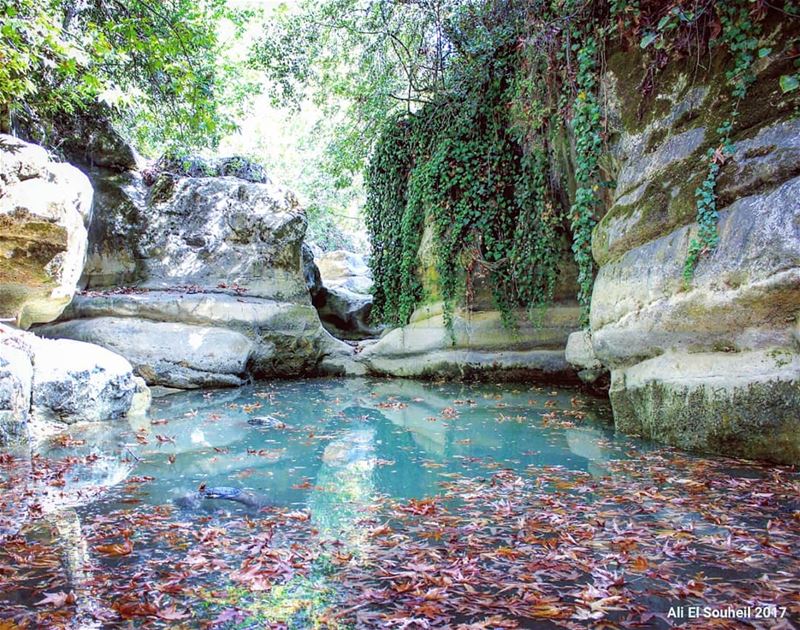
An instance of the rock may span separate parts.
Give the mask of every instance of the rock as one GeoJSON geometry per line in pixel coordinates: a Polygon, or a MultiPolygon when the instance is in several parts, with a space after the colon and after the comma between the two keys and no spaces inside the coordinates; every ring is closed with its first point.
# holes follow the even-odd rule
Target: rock
{"type": "Polygon", "coordinates": [[[286,423],[273,416],[255,416],[248,419],[248,424],[255,426],[281,430],[286,429],[287,427],[286,423]]]}
{"type": "Polygon", "coordinates": [[[83,278],[91,289],[78,296],[59,323],[37,329],[44,336],[72,338],[98,343],[124,355],[148,383],[181,388],[239,385],[251,377],[295,376],[318,373],[320,362],[327,356],[346,357],[354,352],[323,330],[307,287],[308,256],[301,251],[306,227],[305,214],[290,191],[270,183],[253,183],[230,177],[176,177],[167,191],[146,190],[142,179],[134,175],[112,177],[105,174],[99,207],[90,231],[90,257],[83,278]]]}
{"type": "Polygon", "coordinates": [[[119,172],[137,169],[141,159],[133,148],[116,129],[111,122],[113,115],[109,107],[97,104],[90,108],[78,111],[54,113],[45,121],[16,120],[15,126],[20,136],[27,140],[47,147],[66,161],[81,167],[99,167],[119,172]]]}
{"type": "Polygon", "coordinates": [[[699,352],[670,352],[625,368],[614,370],[610,393],[617,429],[671,444],[687,450],[722,454],[785,463],[800,462],[800,388],[800,356],[780,348],[727,353],[699,352]]]}
{"type": "Polygon", "coordinates": [[[149,392],[143,382],[133,376],[131,365],[122,357],[98,346],[71,340],[49,340],[5,326],[0,326],[0,443],[15,442],[45,436],[60,423],[67,424],[84,421],[94,422],[114,419],[133,412],[143,412],[149,404],[149,392]]]}
{"type": "Polygon", "coordinates": [[[439,304],[417,310],[409,325],[391,331],[375,343],[365,347],[357,357],[373,374],[410,377],[440,377],[464,378],[477,376],[508,379],[575,382],[575,373],[564,357],[564,347],[570,332],[578,328],[579,312],[578,306],[557,306],[548,309],[540,326],[534,326],[523,319],[517,331],[504,327],[499,311],[472,312],[458,311],[453,316],[453,339],[446,328],[439,304]]]}
{"type": "Polygon", "coordinates": [[[590,330],[582,330],[569,335],[565,351],[565,358],[567,362],[578,370],[578,376],[585,384],[598,386],[602,389],[607,389],[607,382],[608,370],[604,367],[595,354],[592,344],[592,338],[590,330]]]}
{"type": "Polygon", "coordinates": [[[153,398],[153,393],[147,385],[145,380],[138,376],[134,376],[134,382],[135,388],[131,406],[126,415],[133,417],[145,416],[149,410],[151,406],[153,398]]]}
{"type": "Polygon", "coordinates": [[[93,193],[89,180],[77,169],[67,164],[52,161],[43,148],[6,135],[0,135],[0,317],[16,319],[21,328],[26,328],[35,323],[47,322],[57,318],[74,293],[83,268],[87,245],[87,225],[90,219],[93,193]]]}
{"type": "Polygon", "coordinates": [[[370,325],[369,321],[373,300],[371,295],[358,294],[342,287],[323,288],[316,297],[314,302],[322,322],[333,335],[340,338],[357,340],[376,336],[381,333],[381,328],[370,325]]]}
{"type": "Polygon", "coordinates": [[[362,255],[342,250],[323,253],[316,261],[322,278],[322,283],[329,288],[343,288],[354,293],[369,295],[373,284],[371,271],[362,255]]]}
{"type": "MultiPolygon", "coordinates": [[[[760,459],[787,464],[800,464],[800,355],[797,335],[800,304],[800,121],[796,117],[797,98],[774,89],[777,58],[766,58],[737,118],[731,152],[716,181],[719,243],[701,258],[689,281],[683,276],[689,244],[697,235],[695,189],[707,176],[706,152],[719,141],[712,133],[729,114],[719,74],[713,74],[693,80],[679,68],[664,71],[670,80],[658,88],[667,106],[637,119],[641,95],[629,89],[638,79],[630,76],[630,65],[622,54],[610,57],[604,102],[609,103],[615,154],[620,161],[614,203],[593,233],[593,251],[599,266],[591,306],[591,348],[598,360],[611,371],[610,395],[617,429],[696,451],[760,459]]],[[[585,341],[575,341],[573,361],[580,367],[591,359],[585,341]]]]}
{"type": "Polygon", "coordinates": [[[0,444],[7,444],[19,441],[27,435],[33,375],[33,368],[29,355],[23,350],[0,343],[0,444]]]}
{"type": "Polygon", "coordinates": [[[303,272],[306,283],[306,285],[313,302],[317,296],[323,289],[323,285],[320,271],[315,262],[315,258],[313,250],[308,244],[304,242],[301,249],[303,265],[303,272]]]}
{"type": "Polygon", "coordinates": [[[373,284],[370,270],[362,256],[342,250],[324,253],[315,261],[318,265],[322,286],[313,294],[313,302],[318,311],[324,326],[336,337],[353,340],[358,340],[379,336],[383,327],[373,325],[370,320],[373,298],[370,292],[373,284]]]}
{"type": "Polygon", "coordinates": [[[52,337],[75,339],[99,345],[124,355],[134,367],[137,373],[151,384],[184,388],[236,386],[245,383],[247,362],[253,349],[253,343],[241,333],[226,329],[171,322],[160,322],[121,317],[99,317],[85,320],[73,320],[54,324],[47,328],[47,334],[52,337]]]}
{"type": "Polygon", "coordinates": [[[230,177],[253,183],[270,183],[264,167],[242,156],[237,156],[206,158],[195,156],[182,156],[178,157],[162,156],[148,175],[153,181],[161,174],[166,174],[177,177],[209,178],[230,177]]]}
{"type": "Polygon", "coordinates": [[[80,283],[86,289],[101,289],[109,287],[135,285],[142,276],[145,254],[140,245],[143,238],[142,230],[146,229],[145,214],[147,192],[141,173],[134,171],[116,171],[105,168],[85,167],[95,191],[93,216],[89,229],[89,239],[87,257],[80,283]]]}
{"type": "Polygon", "coordinates": [[[37,340],[33,343],[34,357],[32,395],[32,415],[36,420],[57,421],[69,424],[80,421],[94,422],[122,417],[130,410],[136,388],[131,366],[123,357],[98,346],[71,340],[37,340]],[[63,357],[70,357],[68,362],[63,357]]]}

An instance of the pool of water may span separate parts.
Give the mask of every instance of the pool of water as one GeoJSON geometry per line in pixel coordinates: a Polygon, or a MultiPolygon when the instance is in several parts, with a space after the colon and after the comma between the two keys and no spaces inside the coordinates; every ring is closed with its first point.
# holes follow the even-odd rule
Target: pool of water
{"type": "Polygon", "coordinates": [[[42,626],[105,627],[131,619],[137,624],[170,626],[211,621],[222,627],[438,627],[487,621],[482,628],[581,626],[604,619],[668,627],[670,602],[739,601],[745,591],[770,605],[781,606],[787,620],[797,602],[797,552],[798,531],[797,479],[792,471],[685,455],[614,433],[607,403],[569,389],[516,385],[435,383],[369,379],[323,379],[257,384],[239,389],[176,393],[156,398],[147,416],[98,427],[74,427],[32,459],[17,450],[4,454],[0,491],[0,532],[10,542],[0,556],[0,617],[42,626]],[[219,489],[243,499],[210,498],[219,489]],[[471,583],[466,577],[473,565],[482,567],[471,583]],[[727,548],[732,561],[719,560],[727,548]],[[417,577],[403,574],[407,564],[417,577]]]}

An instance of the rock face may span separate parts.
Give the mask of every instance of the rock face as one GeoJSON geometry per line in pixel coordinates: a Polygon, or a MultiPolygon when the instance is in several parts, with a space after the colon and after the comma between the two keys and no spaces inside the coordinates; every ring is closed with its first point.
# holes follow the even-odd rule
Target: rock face
{"type": "Polygon", "coordinates": [[[453,319],[453,337],[446,328],[440,303],[417,309],[408,325],[389,331],[375,344],[368,346],[356,357],[374,374],[409,377],[446,377],[457,378],[490,377],[497,379],[575,382],[575,373],[565,359],[564,350],[568,335],[577,328],[580,315],[578,306],[569,304],[549,307],[538,325],[522,320],[517,330],[510,330],[504,326],[499,312],[494,310],[474,311],[463,309],[455,313],[453,319]]]}
{"type": "Polygon", "coordinates": [[[371,293],[372,283],[371,271],[361,255],[341,250],[325,253],[315,260],[320,274],[321,287],[314,293],[313,302],[317,309],[324,326],[337,337],[349,339],[361,339],[378,336],[382,328],[372,325],[369,320],[373,301],[371,293]]]}
{"type": "Polygon", "coordinates": [[[592,334],[586,330],[570,333],[565,350],[565,358],[567,362],[578,370],[578,377],[586,384],[602,389],[608,389],[608,371],[597,357],[592,344],[592,334]]]}
{"type": "Polygon", "coordinates": [[[426,226],[419,252],[420,268],[419,273],[428,300],[415,310],[408,325],[385,332],[379,341],[365,347],[356,357],[373,374],[409,377],[491,378],[495,379],[549,381],[578,383],[575,371],[565,360],[564,351],[569,334],[579,328],[580,310],[575,300],[576,288],[576,269],[566,253],[552,304],[536,313],[532,322],[528,313],[521,310],[515,314],[517,322],[516,328],[505,325],[501,314],[494,305],[490,280],[484,272],[475,272],[472,277],[472,293],[468,304],[466,298],[453,314],[452,335],[447,329],[435,279],[435,261],[432,226],[426,226]]]}
{"type": "MultiPolygon", "coordinates": [[[[684,448],[796,464],[800,462],[800,235],[800,122],[795,115],[799,97],[781,93],[777,78],[784,70],[778,54],[757,63],[758,77],[742,104],[733,137],[733,155],[725,161],[716,187],[719,241],[715,249],[702,257],[689,283],[682,277],[689,243],[697,231],[694,191],[707,174],[706,151],[719,142],[714,131],[731,111],[722,74],[694,81],[683,71],[666,71],[669,81],[659,87],[660,106],[639,122],[641,94],[632,89],[630,60],[619,54],[609,60],[606,99],[616,131],[615,154],[619,162],[615,202],[593,233],[593,253],[600,267],[591,304],[591,347],[598,360],[612,371],[610,395],[617,428],[684,448]]],[[[583,369],[584,360],[572,359],[583,369]]]]}
{"type": "Polygon", "coordinates": [[[122,357],[98,346],[70,340],[49,340],[0,325],[0,443],[7,444],[47,433],[47,426],[59,423],[68,424],[81,421],[95,422],[114,419],[128,414],[136,405],[140,408],[148,396],[147,390],[133,374],[131,364],[122,357]]]}
{"type": "Polygon", "coordinates": [[[184,388],[239,385],[252,375],[257,377],[292,376],[315,373],[321,360],[328,355],[346,356],[353,352],[324,331],[309,296],[301,248],[306,227],[305,213],[289,191],[271,183],[257,183],[233,177],[183,177],[162,175],[148,190],[135,172],[112,175],[105,172],[98,187],[98,210],[90,232],[90,257],[83,277],[89,290],[78,296],[59,322],[39,329],[46,336],[77,339],[105,346],[125,356],[148,383],[184,388]]]}
{"type": "Polygon", "coordinates": [[[72,297],[83,268],[87,245],[87,227],[91,214],[93,190],[87,177],[69,164],[54,162],[43,148],[6,135],[0,135],[0,317],[16,319],[23,329],[34,323],[49,322],[57,317],[72,297]]]}
{"type": "Polygon", "coordinates": [[[0,343],[0,444],[5,444],[17,441],[26,435],[29,417],[33,376],[33,368],[29,356],[23,349],[0,343]]]}

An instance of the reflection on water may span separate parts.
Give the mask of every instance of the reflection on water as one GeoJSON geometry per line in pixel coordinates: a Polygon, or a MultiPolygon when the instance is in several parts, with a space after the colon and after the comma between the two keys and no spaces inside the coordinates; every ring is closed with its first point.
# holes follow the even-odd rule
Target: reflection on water
{"type": "MultiPolygon", "coordinates": [[[[417,382],[351,379],[260,384],[238,390],[179,393],[155,400],[150,415],[117,437],[137,459],[135,475],[153,477],[139,498],[158,505],[195,490],[200,485],[237,487],[263,495],[276,505],[308,506],[322,521],[333,517],[316,513],[332,509],[330,500],[321,501],[317,495],[344,494],[358,501],[375,492],[401,498],[419,497],[438,492],[438,485],[450,472],[487,466],[523,470],[530,465],[556,465],[603,475],[603,463],[609,456],[620,458],[631,441],[616,437],[607,425],[607,410],[593,400],[576,395],[576,391],[485,385],[433,384],[417,382]],[[272,416],[286,424],[284,429],[255,426],[247,422],[254,416],[272,416]],[[547,420],[556,410],[575,414],[550,425],[547,420]]],[[[215,507],[236,510],[242,506],[215,503],[215,507]]],[[[108,501],[95,508],[108,510],[108,501]]]]}
{"type": "MultiPolygon", "coordinates": [[[[198,496],[198,487],[240,489],[264,504],[309,511],[312,524],[324,539],[335,540],[339,550],[357,558],[368,534],[361,523],[379,497],[406,500],[438,494],[455,473],[482,477],[505,467],[523,474],[529,467],[558,466],[599,476],[607,474],[606,460],[624,458],[627,449],[647,446],[616,435],[608,427],[609,411],[602,403],[569,390],[521,386],[445,384],[364,379],[328,379],[297,382],[262,383],[235,390],[182,392],[155,399],[148,415],[111,425],[71,427],[69,437],[53,444],[49,456],[72,459],[61,484],[53,486],[51,477],[25,473],[24,467],[36,468],[37,457],[24,459],[14,473],[29,486],[28,501],[41,511],[62,553],[63,568],[80,613],[89,618],[103,605],[93,601],[84,585],[93,579],[89,568],[98,558],[81,534],[81,525],[132,505],[171,506],[186,521],[226,523],[225,518],[256,514],[259,508],[222,498],[182,501],[183,497],[198,496]],[[277,428],[247,422],[257,416],[278,419],[277,428]]],[[[5,506],[2,525],[25,523],[30,505],[5,506]]],[[[164,557],[163,540],[137,540],[137,553],[148,547],[152,558],[164,557]]],[[[319,589],[321,584],[298,581],[296,588],[291,581],[284,591],[319,589]]]]}

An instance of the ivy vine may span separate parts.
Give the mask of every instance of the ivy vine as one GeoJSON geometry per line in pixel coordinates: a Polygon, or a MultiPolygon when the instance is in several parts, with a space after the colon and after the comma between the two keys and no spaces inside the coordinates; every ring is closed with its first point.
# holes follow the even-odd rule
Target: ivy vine
{"type": "Polygon", "coordinates": [[[717,44],[725,46],[733,59],[732,67],[726,71],[726,79],[733,102],[731,114],[717,129],[718,147],[708,149],[707,158],[709,163],[707,175],[702,184],[695,190],[697,233],[689,244],[683,271],[684,284],[688,286],[691,282],[696,268],[701,258],[715,249],[719,241],[718,224],[719,218],[716,190],[717,180],[722,165],[733,152],[731,135],[739,112],[739,107],[755,77],[752,70],[757,54],[762,57],[770,53],[768,48],[759,48],[761,30],[758,15],[753,13],[752,3],[747,0],[730,0],[716,6],[721,28],[721,33],[717,44]]]}
{"type": "MultiPolygon", "coordinates": [[[[725,46],[734,60],[726,75],[733,105],[729,119],[719,126],[717,147],[709,151],[707,176],[696,192],[698,232],[690,245],[683,276],[689,281],[700,258],[717,245],[716,183],[722,164],[730,153],[739,104],[754,80],[752,69],[756,58],[770,53],[760,42],[760,4],[748,0],[708,1],[688,3],[563,0],[530,0],[526,6],[500,0],[487,3],[481,14],[469,14],[470,31],[453,27],[458,37],[442,88],[427,104],[390,120],[371,157],[367,180],[367,222],[373,248],[376,319],[403,326],[423,299],[441,299],[446,323],[451,330],[455,306],[471,302],[475,277],[488,278],[495,304],[507,325],[514,326],[521,308],[536,322],[542,306],[552,303],[567,241],[577,267],[582,323],[587,325],[595,270],[591,245],[592,233],[602,207],[600,163],[604,148],[604,117],[598,93],[604,45],[610,36],[653,52],[652,66],[641,85],[644,93],[652,91],[656,71],[673,55],[684,55],[698,45],[696,34],[701,31],[715,43],[725,46]],[[576,190],[570,195],[553,166],[568,153],[576,190]],[[434,263],[418,259],[424,230],[432,237],[434,263]]],[[[781,88],[794,90],[793,75],[784,76],[781,88]]]]}

